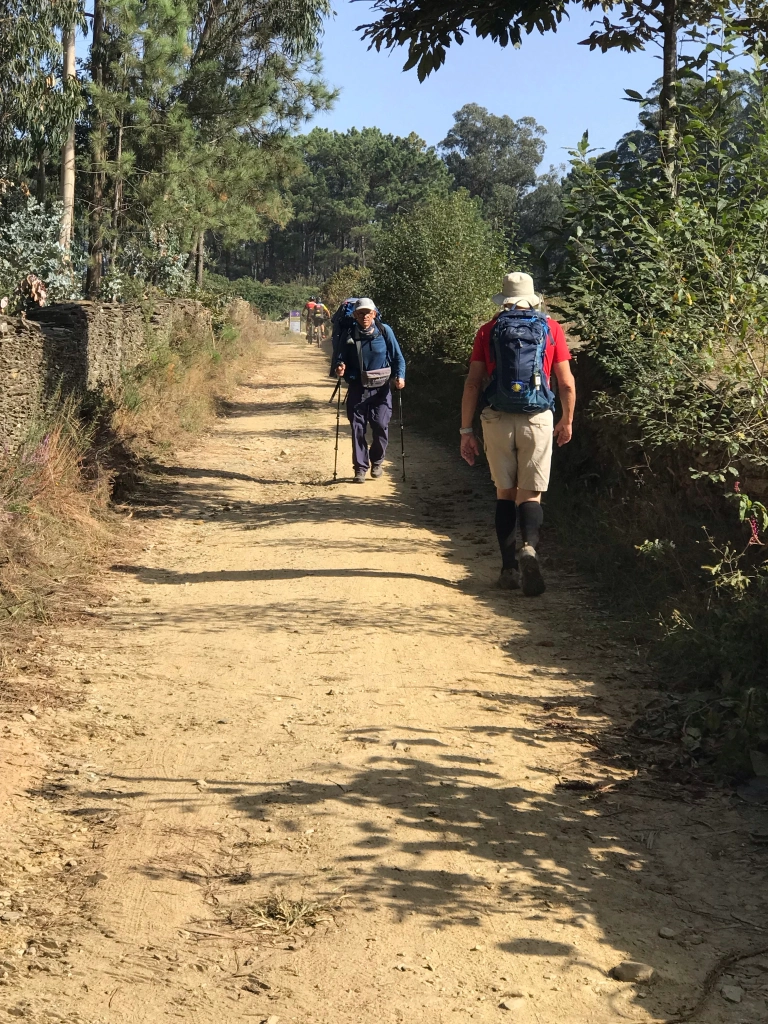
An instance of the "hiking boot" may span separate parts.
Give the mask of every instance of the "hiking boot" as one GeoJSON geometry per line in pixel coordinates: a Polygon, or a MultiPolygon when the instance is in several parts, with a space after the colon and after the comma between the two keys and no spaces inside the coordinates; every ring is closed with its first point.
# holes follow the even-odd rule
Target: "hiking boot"
{"type": "Polygon", "coordinates": [[[383,472],[383,463],[374,463],[371,468],[371,478],[378,478],[382,476],[383,472]]]}
{"type": "Polygon", "coordinates": [[[353,482],[357,484],[364,484],[366,480],[366,469],[356,469],[353,482]]]}
{"type": "Polygon", "coordinates": [[[497,585],[500,589],[507,590],[515,590],[520,588],[520,575],[517,567],[510,567],[501,569],[497,585]]]}
{"type": "Polygon", "coordinates": [[[531,597],[541,595],[546,590],[546,585],[541,573],[536,552],[532,546],[524,544],[519,553],[519,562],[523,595],[531,597]]]}

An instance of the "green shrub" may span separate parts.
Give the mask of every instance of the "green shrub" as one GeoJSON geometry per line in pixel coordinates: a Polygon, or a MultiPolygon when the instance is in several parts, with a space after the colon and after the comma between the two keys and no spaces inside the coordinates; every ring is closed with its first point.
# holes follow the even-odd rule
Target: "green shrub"
{"type": "Polygon", "coordinates": [[[36,274],[47,286],[47,303],[65,301],[79,296],[80,283],[79,276],[59,242],[60,205],[56,204],[50,209],[12,185],[7,189],[0,227],[0,296],[9,298],[9,311],[14,311],[23,306],[23,299],[17,291],[20,282],[29,274],[36,274]]]}
{"type": "MultiPolygon", "coordinates": [[[[768,619],[763,608],[768,587],[768,563],[759,537],[768,526],[768,512],[759,500],[768,482],[768,184],[768,90],[763,69],[752,75],[731,72],[720,62],[715,76],[688,81],[680,111],[681,134],[672,177],[654,148],[648,157],[636,150],[593,161],[584,142],[576,155],[565,201],[571,222],[570,261],[561,284],[568,321],[586,346],[590,364],[599,374],[588,427],[615,465],[631,466],[636,482],[623,496],[635,509],[650,502],[645,490],[662,498],[646,537],[669,536],[657,521],[669,492],[676,494],[679,552],[626,536],[646,563],[651,555],[664,564],[699,550],[698,562],[684,567],[689,585],[675,594],[659,594],[659,606],[665,626],[664,665],[674,686],[705,694],[685,746],[692,757],[717,755],[732,769],[748,769],[750,744],[758,749],[768,743],[768,619]],[[751,486],[764,489],[756,495],[744,493],[751,486]],[[624,453],[613,440],[624,437],[624,453]]],[[[613,492],[604,504],[619,508],[613,492]]],[[[589,517],[595,522],[595,502],[590,503],[589,517]]]]}
{"type": "Polygon", "coordinates": [[[244,277],[231,281],[224,277],[213,273],[205,273],[205,288],[216,294],[228,297],[239,297],[252,304],[264,318],[277,320],[286,317],[291,310],[301,310],[310,296],[319,292],[319,288],[315,286],[293,284],[281,285],[270,285],[244,277]]]}
{"type": "Polygon", "coordinates": [[[371,289],[370,272],[367,268],[361,268],[349,266],[333,274],[324,284],[320,293],[325,304],[333,314],[346,298],[367,296],[371,289]]]}
{"type": "Polygon", "coordinates": [[[490,298],[499,288],[507,259],[502,240],[483,219],[479,202],[470,198],[466,191],[460,190],[448,195],[434,194],[410,215],[397,218],[379,240],[371,273],[371,290],[385,321],[391,324],[409,354],[432,354],[462,361],[468,357],[475,330],[496,310],[490,298]]]}

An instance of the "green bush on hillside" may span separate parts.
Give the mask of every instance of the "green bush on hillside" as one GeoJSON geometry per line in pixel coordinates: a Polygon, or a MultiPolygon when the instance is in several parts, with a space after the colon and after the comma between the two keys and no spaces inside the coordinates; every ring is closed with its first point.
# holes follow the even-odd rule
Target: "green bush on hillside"
{"type": "Polygon", "coordinates": [[[321,293],[324,302],[333,315],[344,300],[350,297],[367,297],[370,290],[370,273],[368,269],[349,266],[335,273],[324,283],[321,293]]]}
{"type": "Polygon", "coordinates": [[[479,201],[470,198],[465,190],[446,195],[434,194],[411,214],[396,219],[379,241],[371,271],[371,290],[385,321],[391,325],[409,354],[432,354],[455,360],[468,358],[475,330],[495,311],[490,297],[498,291],[505,268],[506,256],[502,240],[483,219],[479,201]]]}
{"type": "MultiPolygon", "coordinates": [[[[680,469],[710,491],[709,511],[703,508],[695,534],[705,540],[701,525],[718,534],[699,566],[690,566],[693,584],[674,597],[675,609],[666,608],[666,663],[676,684],[710,694],[689,746],[691,753],[720,754],[731,767],[749,769],[749,746],[768,749],[768,617],[764,611],[768,570],[762,536],[768,526],[765,502],[768,485],[768,159],[768,90],[763,73],[730,72],[723,63],[716,76],[687,83],[685,101],[679,104],[680,139],[671,176],[669,162],[631,147],[610,159],[591,160],[585,140],[575,158],[566,201],[572,224],[569,265],[561,285],[569,320],[602,376],[602,388],[591,405],[593,427],[606,438],[625,429],[632,453],[630,461],[648,487],[678,487],[677,519],[689,536],[691,508],[685,502],[685,482],[674,475],[680,469]]],[[[627,538],[643,554],[642,538],[627,538]]],[[[643,503],[637,492],[632,505],[643,503]]]]}

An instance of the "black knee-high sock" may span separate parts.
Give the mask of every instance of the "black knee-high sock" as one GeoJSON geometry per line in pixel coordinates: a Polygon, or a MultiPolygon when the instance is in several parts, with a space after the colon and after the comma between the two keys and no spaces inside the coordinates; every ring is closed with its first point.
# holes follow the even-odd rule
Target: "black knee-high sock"
{"type": "Polygon", "coordinates": [[[523,543],[531,546],[535,549],[538,545],[540,530],[543,520],[543,510],[540,502],[534,501],[527,501],[520,504],[517,509],[523,543]]]}
{"type": "Polygon", "coordinates": [[[503,568],[513,568],[517,566],[515,547],[516,506],[514,501],[498,499],[496,504],[495,521],[496,532],[501,553],[503,568]]]}

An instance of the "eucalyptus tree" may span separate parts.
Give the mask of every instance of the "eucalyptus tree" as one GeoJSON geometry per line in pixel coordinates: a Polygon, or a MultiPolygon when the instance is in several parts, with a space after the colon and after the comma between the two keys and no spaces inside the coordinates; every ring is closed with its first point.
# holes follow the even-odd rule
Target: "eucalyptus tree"
{"type": "Polygon", "coordinates": [[[0,160],[5,174],[24,175],[33,164],[44,171],[46,155],[60,146],[80,107],[81,99],[76,83],[64,78],[61,32],[82,23],[81,0],[61,0],[54,5],[47,0],[0,0],[0,160]]]}

